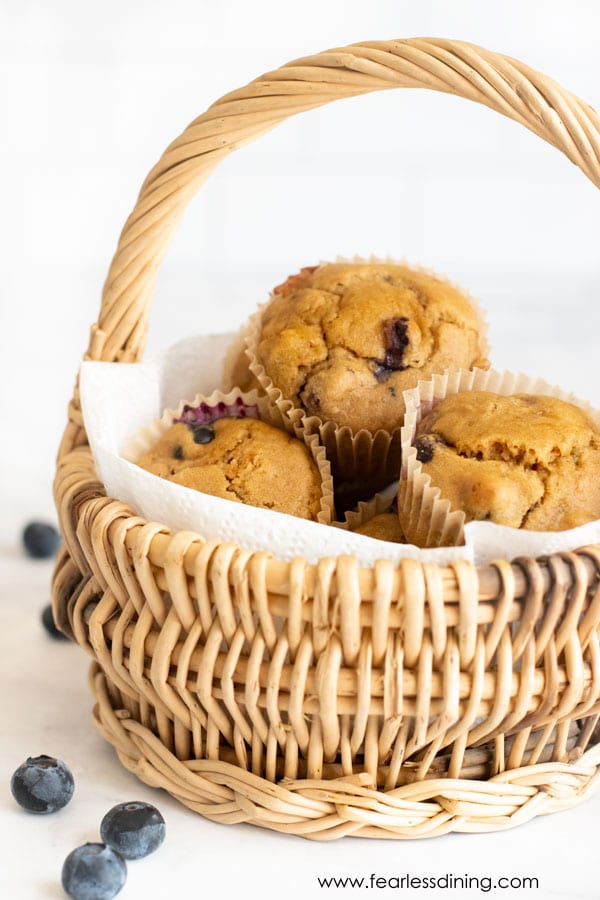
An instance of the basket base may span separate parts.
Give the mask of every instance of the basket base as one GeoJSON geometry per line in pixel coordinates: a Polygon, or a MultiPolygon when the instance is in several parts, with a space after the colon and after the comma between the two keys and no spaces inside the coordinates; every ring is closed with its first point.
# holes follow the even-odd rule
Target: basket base
{"type": "Polygon", "coordinates": [[[439,836],[452,832],[484,833],[516,827],[537,816],[572,808],[585,800],[600,783],[600,744],[592,745],[576,763],[546,762],[505,771],[486,780],[439,778],[410,783],[386,792],[374,789],[366,773],[328,780],[306,779],[295,780],[283,779],[275,784],[223,760],[178,760],[149,728],[134,719],[127,710],[113,708],[106,678],[99,666],[93,663],[89,677],[95,699],[94,720],[101,735],[114,746],[121,763],[147,785],[163,789],[190,809],[213,821],[224,824],[246,823],[281,832],[324,841],[350,836],[393,839],[413,839],[439,836]]]}

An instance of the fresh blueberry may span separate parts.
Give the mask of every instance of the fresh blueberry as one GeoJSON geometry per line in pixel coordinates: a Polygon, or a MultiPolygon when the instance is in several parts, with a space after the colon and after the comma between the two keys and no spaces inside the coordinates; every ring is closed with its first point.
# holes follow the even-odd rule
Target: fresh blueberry
{"type": "Polygon", "coordinates": [[[73,900],[111,900],[122,888],[126,880],[127,870],[125,861],[116,851],[102,843],[86,843],[73,850],[65,859],[62,870],[62,884],[65,891],[73,900]]]}
{"type": "Polygon", "coordinates": [[[35,521],[26,525],[22,537],[24,546],[27,553],[30,557],[42,559],[54,557],[60,545],[61,541],[59,533],[55,527],[48,523],[35,521]]]}
{"type": "Polygon", "coordinates": [[[55,623],[51,605],[49,604],[42,610],[41,619],[42,623],[49,635],[56,639],[61,640],[61,639],[66,640],[66,635],[57,628],[55,623]]]}
{"type": "Polygon", "coordinates": [[[72,774],[63,761],[44,755],[33,758],[28,758],[14,773],[11,779],[11,791],[18,804],[28,811],[39,814],[46,814],[55,812],[68,804],[74,792],[74,782],[72,774]]]}
{"type": "Polygon", "coordinates": [[[156,850],[162,843],[165,837],[165,822],[160,812],[151,804],[139,801],[118,804],[106,813],[100,825],[100,832],[102,840],[127,859],[136,859],[144,857],[156,850]]]}

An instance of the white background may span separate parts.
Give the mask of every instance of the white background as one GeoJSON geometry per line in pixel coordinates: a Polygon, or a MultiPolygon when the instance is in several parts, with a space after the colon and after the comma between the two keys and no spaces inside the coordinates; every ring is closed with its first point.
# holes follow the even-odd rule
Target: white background
{"type": "MultiPolygon", "coordinates": [[[[100,4],[65,0],[0,0],[0,480],[1,624],[6,647],[0,659],[3,711],[1,784],[23,757],[35,752],[63,753],[77,770],[80,800],[54,820],[31,820],[13,808],[0,787],[0,830],[10,897],[60,897],[54,881],[57,863],[74,844],[90,838],[89,823],[129,792],[154,797],[126,774],[89,726],[84,654],[76,648],[47,644],[37,625],[37,611],[47,600],[48,567],[25,563],[18,555],[18,527],[33,515],[52,515],[50,482],[74,378],[98,309],[102,282],[120,230],[146,173],[169,142],[216,98],[300,55],[357,41],[422,35],[460,38],[521,58],[595,105],[600,105],[600,7],[593,0],[494,2],[304,0],[295,4],[274,1],[108,0],[100,4]],[[41,869],[34,878],[29,861],[35,840],[41,869]]],[[[300,267],[339,254],[390,254],[443,272],[478,296],[488,313],[494,364],[539,375],[598,404],[599,257],[598,197],[584,176],[554,150],[510,121],[453,97],[397,91],[348,100],[295,119],[227,159],[192,204],[161,271],[151,320],[150,349],[161,348],[187,334],[234,329],[275,284],[300,267]]],[[[599,877],[584,862],[594,852],[593,815],[600,813],[599,801],[503,835],[400,844],[347,841],[332,848],[203,822],[158,796],[173,818],[169,846],[131,876],[126,896],[168,897],[167,885],[188,886],[188,896],[231,896],[240,890],[252,897],[317,897],[314,873],[418,872],[464,871],[537,875],[545,884],[536,897],[600,897],[599,877]]]]}

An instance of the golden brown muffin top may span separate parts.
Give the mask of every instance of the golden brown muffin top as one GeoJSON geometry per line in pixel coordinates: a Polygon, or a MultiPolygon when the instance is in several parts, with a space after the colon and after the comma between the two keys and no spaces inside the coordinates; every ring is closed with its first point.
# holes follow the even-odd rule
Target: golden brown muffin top
{"type": "Polygon", "coordinates": [[[308,449],[300,440],[260,420],[251,418],[221,418],[208,425],[173,424],[149,452],[140,458],[137,464],[156,475],[208,494],[309,519],[316,520],[320,510],[322,483],[318,468],[308,449]]]}
{"type": "Polygon", "coordinates": [[[400,265],[335,263],[304,269],[276,289],[262,317],[262,327],[257,348],[257,357],[280,392],[310,414],[357,431],[364,428],[373,433],[379,429],[391,431],[400,426],[405,409],[402,392],[433,373],[449,368],[487,366],[481,320],[473,304],[451,284],[431,274],[400,265]]]}
{"type": "Polygon", "coordinates": [[[467,520],[487,520],[505,525],[533,530],[563,530],[600,517],[600,431],[589,415],[579,407],[553,397],[525,394],[505,396],[485,391],[466,391],[447,397],[436,405],[418,424],[415,445],[424,470],[454,509],[463,509],[467,520]]]}

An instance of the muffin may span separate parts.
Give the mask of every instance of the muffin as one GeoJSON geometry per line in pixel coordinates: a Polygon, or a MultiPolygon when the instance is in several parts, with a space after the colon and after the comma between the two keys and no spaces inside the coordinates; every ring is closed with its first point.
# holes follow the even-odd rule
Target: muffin
{"type": "Polygon", "coordinates": [[[405,539],[402,531],[397,513],[387,512],[375,516],[363,524],[352,530],[356,533],[371,537],[380,540],[398,543],[404,543],[405,539]]]}
{"type": "MultiPolygon", "coordinates": [[[[555,397],[521,393],[504,396],[484,389],[453,394],[440,401],[418,422],[413,443],[421,469],[451,508],[463,512],[465,521],[483,520],[506,526],[537,531],[561,531],[600,518],[600,430],[589,415],[579,407],[555,397]]],[[[409,515],[400,502],[400,517],[407,539],[416,542],[419,527],[414,516],[409,515]]]]}
{"type": "Polygon", "coordinates": [[[313,455],[303,441],[255,417],[256,407],[245,408],[244,417],[222,416],[203,403],[198,407],[184,406],[181,417],[170,425],[148,451],[137,459],[137,465],[158,476],[193,489],[219,497],[316,521],[320,520],[323,492],[323,477],[313,455]]]}
{"type": "Polygon", "coordinates": [[[305,268],[277,287],[263,312],[254,345],[250,349],[255,358],[252,371],[263,368],[262,387],[271,386],[305,414],[357,432],[363,429],[373,434],[381,430],[391,433],[401,425],[404,409],[403,391],[414,386],[418,381],[447,368],[487,367],[484,331],[480,316],[472,302],[451,284],[431,274],[401,264],[335,263],[305,268]]]}

